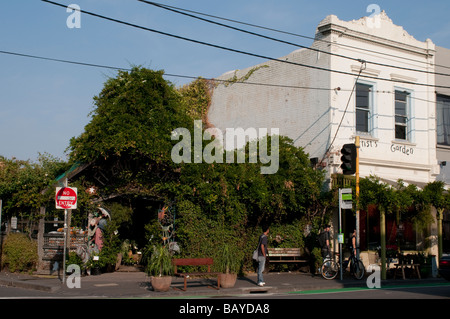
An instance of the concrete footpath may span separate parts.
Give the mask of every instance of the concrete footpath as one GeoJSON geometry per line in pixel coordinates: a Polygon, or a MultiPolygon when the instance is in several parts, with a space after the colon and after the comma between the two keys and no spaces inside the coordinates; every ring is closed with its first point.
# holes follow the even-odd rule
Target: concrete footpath
{"type": "MultiPolygon", "coordinates": [[[[171,289],[167,292],[156,292],[152,289],[149,277],[143,271],[127,271],[123,270],[110,273],[104,273],[99,275],[81,276],[78,287],[69,288],[67,284],[76,283],[68,274],[64,285],[58,276],[16,274],[5,272],[0,272],[0,286],[5,286],[40,291],[39,297],[72,298],[175,298],[192,297],[196,298],[207,297],[238,297],[244,295],[251,295],[281,293],[350,288],[367,288],[366,278],[360,280],[356,280],[349,276],[344,276],[343,280],[326,280],[319,276],[312,276],[311,274],[298,272],[268,273],[264,276],[266,284],[263,288],[256,285],[256,274],[249,274],[243,277],[239,277],[234,288],[221,289],[217,290],[213,288],[216,284],[216,278],[188,278],[187,292],[180,290],[183,286],[183,279],[173,277],[171,289]]],[[[381,288],[387,287],[447,283],[443,278],[426,278],[424,279],[393,279],[381,281],[381,288]]],[[[0,298],[8,298],[7,290],[3,289],[0,298]]]]}

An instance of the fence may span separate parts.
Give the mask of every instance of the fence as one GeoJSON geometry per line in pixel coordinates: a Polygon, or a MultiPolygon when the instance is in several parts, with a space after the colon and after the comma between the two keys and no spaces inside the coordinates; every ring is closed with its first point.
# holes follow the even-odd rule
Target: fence
{"type": "MultiPolygon", "coordinates": [[[[60,266],[62,266],[64,247],[64,232],[60,231],[62,229],[64,222],[62,221],[49,221],[41,220],[39,225],[38,242],[39,265],[38,270],[39,273],[51,273],[57,261],[60,266]]],[[[87,234],[83,233],[75,233],[68,231],[67,246],[67,253],[72,252],[76,252],[77,248],[81,246],[86,246],[87,240],[87,234]]]]}

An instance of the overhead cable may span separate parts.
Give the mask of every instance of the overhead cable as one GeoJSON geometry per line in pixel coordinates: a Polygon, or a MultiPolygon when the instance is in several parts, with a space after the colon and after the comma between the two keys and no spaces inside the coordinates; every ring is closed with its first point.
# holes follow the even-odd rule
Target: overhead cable
{"type": "MultiPolygon", "coordinates": [[[[287,85],[266,83],[262,83],[246,81],[240,81],[210,78],[206,78],[199,76],[179,75],[181,74],[164,73],[163,76],[174,77],[192,79],[200,79],[227,84],[241,84],[273,87],[282,88],[295,89],[314,90],[335,91],[333,90],[341,91],[345,91],[345,89],[337,88],[326,88],[303,86],[287,85]]],[[[0,50],[0,54],[4,54],[23,57],[43,60],[78,65],[92,67],[110,69],[114,70],[129,71],[133,69],[98,64],[75,61],[64,59],[53,58],[35,55],[21,53],[9,51],[0,50]]]]}
{"type": "MultiPolygon", "coordinates": [[[[228,25],[200,17],[170,8],[165,5],[145,0],[138,0],[138,1],[170,11],[179,14],[183,15],[206,22],[227,28],[244,33],[281,43],[317,52],[350,60],[359,62],[361,59],[318,49],[275,38],[239,28],[228,25]]],[[[379,66],[386,67],[394,68],[403,70],[423,73],[437,75],[446,76],[450,76],[450,74],[433,72],[431,71],[415,69],[376,62],[365,60],[366,63],[368,63],[379,66]]]]}
{"type": "MultiPolygon", "coordinates": [[[[220,20],[228,21],[233,23],[245,25],[270,31],[288,35],[307,39],[315,41],[323,42],[328,44],[333,45],[355,49],[362,51],[384,55],[408,61],[427,64],[432,67],[435,66],[443,68],[450,69],[450,67],[442,65],[430,63],[426,62],[422,60],[418,60],[396,55],[369,49],[349,45],[341,43],[337,43],[322,39],[281,30],[236,20],[209,14],[191,10],[150,1],[146,1],[138,0],[138,1],[146,3],[165,8],[170,8],[176,10],[187,12],[209,17],[220,20]]],[[[445,74],[446,76],[450,76],[450,74],[445,74]]]]}
{"type": "MultiPolygon", "coordinates": [[[[74,9],[82,13],[113,22],[114,22],[132,27],[151,32],[182,40],[215,48],[227,51],[241,54],[273,61],[309,68],[346,75],[355,76],[353,73],[316,66],[309,65],[286,60],[278,59],[259,54],[231,48],[190,38],[142,26],[128,22],[84,10],[78,9],[74,9]]],[[[432,84],[422,83],[418,83],[407,81],[393,80],[395,79],[380,78],[373,76],[365,75],[361,75],[361,77],[391,82],[401,83],[420,86],[443,88],[450,89],[450,87],[444,86],[437,86],[432,84]]],[[[47,0],[41,0],[41,1],[61,7],[66,8],[66,5],[47,0]]]]}

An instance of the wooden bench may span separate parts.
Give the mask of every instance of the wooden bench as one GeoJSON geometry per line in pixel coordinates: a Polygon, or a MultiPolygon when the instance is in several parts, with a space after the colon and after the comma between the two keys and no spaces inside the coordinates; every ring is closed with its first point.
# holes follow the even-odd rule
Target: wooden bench
{"type": "Polygon", "coordinates": [[[410,275],[412,276],[415,270],[418,279],[421,279],[420,271],[419,266],[420,268],[420,264],[414,264],[398,263],[394,265],[396,267],[394,271],[394,279],[396,279],[397,272],[399,268],[400,268],[402,272],[402,276],[404,280],[406,279],[405,274],[405,268],[411,268],[411,270],[412,270],[410,275]]]}
{"type": "Polygon", "coordinates": [[[300,248],[268,248],[269,262],[274,263],[296,263],[309,262],[309,259],[304,259],[306,258],[302,257],[302,253],[300,248]]]}
{"type": "Polygon", "coordinates": [[[187,289],[187,279],[192,276],[217,276],[217,288],[215,289],[220,289],[220,272],[211,272],[211,265],[213,265],[213,258],[177,258],[172,260],[172,264],[174,265],[174,276],[183,277],[184,279],[184,291],[188,290],[187,289]],[[179,272],[177,266],[207,266],[207,272],[179,272]]]}

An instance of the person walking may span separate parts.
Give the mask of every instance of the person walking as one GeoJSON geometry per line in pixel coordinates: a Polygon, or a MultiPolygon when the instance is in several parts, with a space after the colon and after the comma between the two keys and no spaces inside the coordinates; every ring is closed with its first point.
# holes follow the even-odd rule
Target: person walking
{"type": "Polygon", "coordinates": [[[258,248],[258,262],[257,281],[257,285],[260,286],[264,286],[265,284],[263,276],[263,272],[265,267],[266,259],[268,255],[268,235],[270,230],[268,226],[263,226],[263,235],[262,233],[259,239],[260,244],[258,248]]]}
{"type": "Polygon", "coordinates": [[[357,250],[356,243],[356,230],[355,228],[351,236],[350,244],[351,258],[356,257],[357,255],[357,253],[356,248],[357,250]]]}
{"type": "Polygon", "coordinates": [[[330,225],[325,225],[325,226],[323,230],[319,235],[319,243],[321,247],[322,256],[324,259],[330,255],[330,235],[329,233],[330,229],[330,225]]]}

